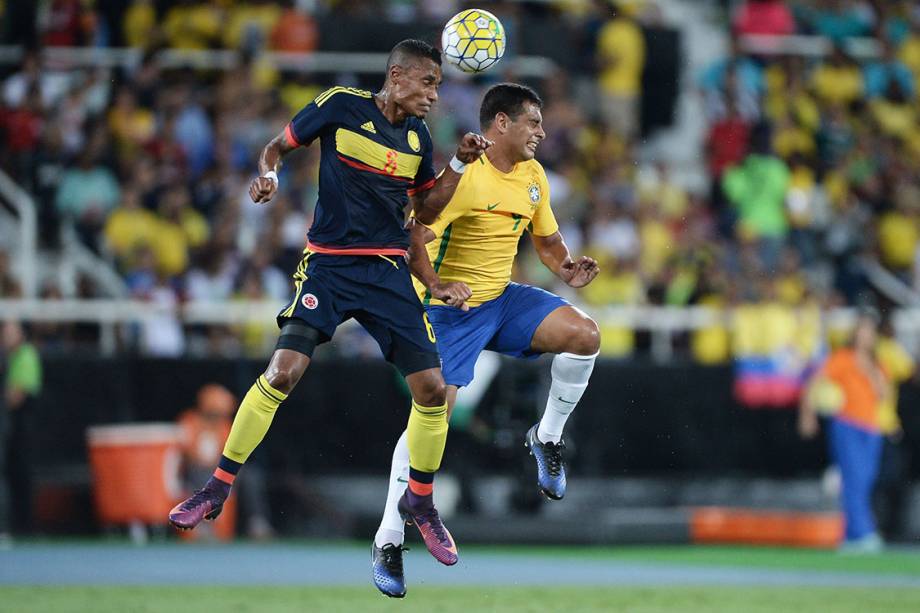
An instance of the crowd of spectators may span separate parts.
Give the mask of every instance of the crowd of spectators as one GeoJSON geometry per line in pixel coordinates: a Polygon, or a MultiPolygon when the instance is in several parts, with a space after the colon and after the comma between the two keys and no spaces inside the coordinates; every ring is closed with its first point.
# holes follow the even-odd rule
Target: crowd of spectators
{"type": "MultiPolygon", "coordinates": [[[[688,192],[666,160],[642,161],[638,116],[645,55],[643,26],[663,19],[653,1],[598,2],[554,4],[568,27],[582,27],[590,38],[595,70],[589,79],[559,71],[533,83],[543,97],[547,138],[537,153],[549,176],[554,210],[571,251],[598,257],[603,273],[575,299],[595,310],[606,305],[783,305],[796,309],[859,304],[870,290],[861,261],[874,258],[910,288],[918,288],[920,233],[920,138],[917,91],[920,75],[920,11],[910,2],[747,0],[726,13],[727,54],[691,78],[701,99],[708,136],[701,155],[711,188],[688,192]],[[744,34],[817,34],[831,42],[827,55],[757,55],[744,51],[744,34]],[[857,59],[848,53],[854,36],[873,39],[878,51],[857,59]]],[[[260,150],[298,110],[332,82],[316,75],[281,71],[258,60],[260,50],[307,52],[324,47],[314,12],[334,5],[350,15],[369,10],[365,2],[222,2],[137,0],[125,3],[52,0],[36,16],[40,45],[127,45],[144,49],[143,59],[129,68],[70,69],[39,64],[40,53],[28,51],[2,82],[0,164],[39,202],[42,247],[56,248],[61,224],[73,224],[83,243],[118,268],[132,297],[166,305],[188,301],[271,300],[281,304],[290,297],[288,276],[299,259],[317,191],[318,150],[311,147],[286,159],[279,194],[269,207],[251,204],[246,191],[260,150]],[[159,49],[241,49],[243,62],[224,70],[163,69],[153,52],[159,49]]],[[[187,351],[265,353],[276,335],[270,321],[261,327],[187,329],[177,324],[136,331],[137,343],[150,353],[175,356],[187,351]]],[[[507,63],[482,80],[469,80],[446,69],[438,107],[428,119],[441,166],[453,151],[458,134],[477,127],[477,103],[489,79],[515,79],[507,63]]],[[[739,337],[718,326],[698,331],[687,344],[701,362],[724,362],[739,337]]],[[[458,7],[451,3],[389,2],[388,19],[442,18],[458,7]]],[[[607,355],[630,355],[642,340],[631,330],[607,325],[603,335],[607,355]]],[[[514,271],[519,280],[560,289],[526,247],[514,271]]],[[[526,9],[515,3],[493,3],[496,13],[514,23],[526,9]]],[[[4,296],[16,295],[16,283],[0,258],[0,288],[4,296]]],[[[374,353],[373,343],[354,342],[351,351],[374,353]]],[[[61,289],[47,284],[42,295],[56,297],[61,289]]],[[[335,75],[337,82],[356,83],[356,75],[335,75]]],[[[79,295],[94,296],[94,288],[80,284],[79,295]]]]}

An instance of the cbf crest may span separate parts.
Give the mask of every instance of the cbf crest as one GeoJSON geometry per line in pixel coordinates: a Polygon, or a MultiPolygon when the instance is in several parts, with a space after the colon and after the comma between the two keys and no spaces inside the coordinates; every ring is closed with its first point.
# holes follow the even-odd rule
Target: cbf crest
{"type": "Polygon", "coordinates": [[[534,178],[530,183],[527,188],[532,210],[536,207],[542,196],[540,187],[538,182],[534,178]]]}

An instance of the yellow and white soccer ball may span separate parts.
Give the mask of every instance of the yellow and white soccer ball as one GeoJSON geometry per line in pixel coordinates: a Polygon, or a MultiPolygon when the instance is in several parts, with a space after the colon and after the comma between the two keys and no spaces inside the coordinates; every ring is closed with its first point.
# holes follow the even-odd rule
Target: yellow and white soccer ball
{"type": "Polygon", "coordinates": [[[457,14],[448,21],[442,32],[442,48],[445,61],[467,73],[481,72],[491,67],[502,58],[506,45],[504,28],[501,23],[493,14],[481,9],[468,9],[457,14]]]}

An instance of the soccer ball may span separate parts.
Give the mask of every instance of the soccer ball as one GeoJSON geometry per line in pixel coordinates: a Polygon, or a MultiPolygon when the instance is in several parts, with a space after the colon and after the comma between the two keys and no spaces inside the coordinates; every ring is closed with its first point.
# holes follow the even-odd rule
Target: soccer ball
{"type": "Polygon", "coordinates": [[[503,26],[493,14],[480,9],[468,9],[457,14],[448,21],[442,32],[442,46],[444,58],[447,62],[465,72],[472,73],[484,71],[499,61],[503,56],[505,49],[505,34],[503,26]]]}

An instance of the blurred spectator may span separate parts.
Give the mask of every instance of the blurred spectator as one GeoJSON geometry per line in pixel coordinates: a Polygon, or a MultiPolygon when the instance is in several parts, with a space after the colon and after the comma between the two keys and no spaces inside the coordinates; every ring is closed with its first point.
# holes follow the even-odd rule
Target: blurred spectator
{"type": "Polygon", "coordinates": [[[733,21],[733,27],[736,33],[742,35],[787,35],[795,33],[796,25],[791,11],[786,5],[785,0],[746,0],[736,11],[733,21]]]}
{"type": "Polygon", "coordinates": [[[645,61],[645,43],[641,29],[635,20],[623,12],[623,8],[612,8],[613,15],[601,29],[598,35],[596,60],[599,67],[598,81],[601,94],[601,115],[610,130],[628,140],[635,136],[638,126],[638,115],[641,92],[641,79],[645,61]]]}
{"type": "Polygon", "coordinates": [[[157,34],[157,15],[153,0],[132,0],[128,9],[124,12],[122,26],[124,40],[127,46],[144,49],[149,49],[152,45],[157,34]]]}
{"type": "MultiPolygon", "coordinates": [[[[645,290],[639,273],[636,259],[617,258],[600,254],[601,272],[591,285],[584,287],[583,298],[588,304],[600,306],[610,304],[620,306],[637,306],[645,303],[645,290]]],[[[601,354],[607,357],[616,358],[630,357],[635,347],[635,332],[631,327],[603,320],[600,325],[601,333],[601,354]]]]}
{"type": "Polygon", "coordinates": [[[875,21],[873,11],[869,3],[861,0],[817,0],[810,3],[797,3],[795,7],[799,21],[804,24],[807,29],[816,34],[828,37],[835,43],[840,43],[846,38],[867,35],[870,31],[875,21]]]}
{"type": "Polygon", "coordinates": [[[228,18],[223,25],[223,47],[240,49],[247,53],[252,54],[264,48],[282,13],[275,0],[250,0],[246,2],[235,3],[230,6],[228,18]]]}
{"type": "Polygon", "coordinates": [[[851,120],[842,106],[830,106],[823,115],[817,135],[818,155],[824,167],[834,167],[844,160],[856,145],[856,135],[851,120]]]}
{"type": "Polygon", "coordinates": [[[107,248],[116,256],[123,270],[130,268],[131,264],[131,258],[140,246],[152,244],[156,239],[159,221],[156,215],[143,207],[140,198],[140,194],[134,186],[128,184],[121,194],[121,205],[112,212],[107,220],[103,231],[107,248]]]}
{"type": "Polygon", "coordinates": [[[31,183],[31,173],[34,165],[41,134],[45,121],[40,93],[37,86],[33,86],[29,91],[22,102],[7,111],[0,109],[0,127],[5,135],[6,143],[6,151],[9,157],[5,165],[12,169],[14,179],[27,184],[31,183]]]}
{"type": "Polygon", "coordinates": [[[130,256],[124,263],[125,282],[132,298],[144,300],[149,298],[157,284],[157,278],[156,259],[153,251],[147,244],[141,243],[135,246],[130,256]]]}
{"type": "Polygon", "coordinates": [[[812,75],[811,84],[818,98],[829,106],[849,106],[863,94],[864,90],[863,75],[859,68],[845,52],[842,47],[836,46],[830,58],[817,66],[812,75]]]}
{"type": "Polygon", "coordinates": [[[43,377],[41,359],[37,350],[28,340],[21,323],[6,320],[2,329],[2,339],[6,365],[4,388],[4,407],[7,424],[1,449],[6,455],[5,460],[6,474],[11,502],[13,531],[27,534],[31,532],[32,512],[32,479],[33,433],[36,405],[41,394],[43,377]]]}
{"type": "MultiPolygon", "coordinates": [[[[770,153],[765,143],[759,143],[740,165],[729,168],[723,175],[722,186],[728,200],[736,207],[738,214],[737,232],[742,241],[752,240],[759,245],[761,258],[769,270],[774,269],[778,262],[780,247],[788,232],[788,222],[785,212],[785,197],[789,182],[789,169],[783,161],[770,153]]],[[[766,140],[762,134],[759,140],[766,140]]]]}
{"type": "MultiPolygon", "coordinates": [[[[277,327],[270,321],[248,322],[237,327],[243,353],[248,356],[257,357],[270,353],[277,340],[277,327]]],[[[237,283],[237,290],[233,298],[241,301],[262,302],[269,298],[264,286],[262,272],[253,265],[243,270],[237,283]]]]}
{"type": "MultiPolygon", "coordinates": [[[[899,273],[906,282],[910,281],[910,272],[920,241],[920,210],[916,209],[917,204],[900,197],[897,201],[895,208],[885,213],[878,219],[877,228],[878,235],[877,239],[882,263],[894,272],[899,273]]],[[[906,191],[908,185],[900,186],[906,191]]]]}
{"type": "Polygon", "coordinates": [[[20,70],[7,77],[3,84],[3,103],[10,107],[18,107],[24,103],[29,92],[37,87],[41,93],[42,87],[42,74],[39,56],[36,52],[28,52],[24,55],[20,70]]]}
{"type": "Polygon", "coordinates": [[[161,274],[156,280],[156,284],[144,296],[146,302],[157,308],[157,312],[143,319],[140,328],[140,343],[142,351],[146,356],[165,358],[174,358],[181,357],[185,351],[185,335],[179,317],[179,296],[170,278],[161,274]]]}
{"type": "Polygon", "coordinates": [[[239,263],[229,245],[214,239],[203,247],[197,260],[198,264],[189,271],[186,281],[186,290],[189,300],[196,301],[219,302],[228,300],[231,296],[239,268],[239,263]]]}
{"type": "Polygon", "coordinates": [[[269,36],[270,48],[275,51],[308,53],[316,50],[318,45],[319,33],[316,21],[303,8],[299,7],[296,0],[287,0],[283,3],[285,8],[278,18],[269,36]]]}
{"type": "Polygon", "coordinates": [[[708,170],[713,183],[711,194],[714,207],[720,208],[721,192],[721,177],[725,170],[740,163],[747,155],[752,125],[739,111],[737,105],[730,98],[726,115],[710,123],[709,133],[706,139],[706,153],[708,161],[708,170]]]}
{"type": "Polygon", "coordinates": [[[175,122],[171,125],[173,136],[182,148],[188,163],[188,169],[191,173],[192,177],[196,177],[208,167],[213,160],[213,133],[210,121],[193,88],[186,84],[173,89],[173,98],[170,103],[176,110],[175,122]]]}
{"type": "Polygon", "coordinates": [[[878,363],[890,379],[890,389],[879,408],[879,429],[883,438],[879,477],[875,488],[876,510],[882,535],[887,539],[896,539],[902,536],[905,528],[905,513],[910,481],[909,475],[910,453],[904,443],[904,434],[898,412],[899,404],[899,387],[915,376],[916,366],[913,356],[896,340],[889,322],[883,327],[876,349],[878,363]]]}
{"type": "Polygon", "coordinates": [[[0,249],[0,298],[12,298],[20,295],[21,291],[21,286],[13,274],[10,264],[9,254],[4,250],[0,249]]]}
{"type": "Polygon", "coordinates": [[[638,256],[641,248],[640,239],[637,224],[632,214],[622,205],[601,203],[600,215],[596,219],[591,231],[590,240],[591,248],[601,250],[615,259],[632,260],[638,256]]]}
{"type": "Polygon", "coordinates": [[[857,321],[850,346],[833,352],[816,376],[810,382],[799,412],[799,432],[803,437],[812,438],[818,433],[818,413],[828,414],[827,426],[830,454],[842,474],[841,503],[845,520],[845,540],[841,547],[844,551],[875,552],[881,550],[883,544],[877,530],[871,507],[872,492],[878,474],[882,439],[880,434],[879,409],[882,403],[888,402],[892,381],[876,357],[878,319],[875,313],[863,312],[857,321]]]}
{"type": "Polygon", "coordinates": [[[166,13],[162,25],[167,44],[171,47],[177,49],[205,49],[216,48],[220,39],[223,10],[217,5],[207,2],[199,2],[195,0],[178,0],[166,13]]]}
{"type": "Polygon", "coordinates": [[[44,11],[40,12],[40,28],[42,32],[42,45],[47,46],[80,46],[90,39],[91,24],[90,16],[83,6],[82,0],[51,0],[44,11]]]}
{"type": "Polygon", "coordinates": [[[157,270],[168,277],[184,273],[187,269],[191,250],[204,245],[208,238],[210,231],[207,221],[203,216],[192,208],[189,190],[183,185],[177,185],[164,192],[160,199],[159,212],[160,217],[152,247],[157,260],[157,270]]]}
{"type": "Polygon", "coordinates": [[[742,52],[737,38],[732,37],[729,42],[729,51],[728,55],[715,61],[706,67],[700,76],[699,83],[707,102],[709,117],[720,118],[726,115],[730,100],[734,101],[741,114],[748,119],[753,120],[758,116],[758,98],[764,90],[764,80],[763,71],[760,65],[742,52]]]}
{"type": "Polygon", "coordinates": [[[806,82],[806,67],[801,58],[790,57],[784,61],[775,63],[766,70],[764,79],[766,90],[763,102],[764,117],[772,121],[788,116],[801,126],[811,131],[816,131],[820,123],[821,113],[816,101],[806,82]]]}
{"type": "Polygon", "coordinates": [[[870,62],[864,69],[865,94],[867,98],[874,98],[886,95],[892,83],[896,83],[905,97],[911,99],[915,97],[916,93],[914,76],[909,68],[896,57],[895,51],[889,43],[881,43],[882,55],[878,60],[870,62]]]}
{"type": "Polygon", "coordinates": [[[55,198],[56,208],[63,218],[72,220],[83,241],[94,249],[98,248],[97,237],[109,212],[117,205],[120,194],[120,188],[114,173],[99,162],[97,154],[92,148],[88,148],[79,156],[77,165],[64,172],[55,198]]]}
{"type": "Polygon", "coordinates": [[[138,106],[136,96],[132,88],[128,86],[122,86],[117,93],[112,107],[108,114],[108,122],[110,131],[116,142],[120,156],[124,159],[129,159],[136,155],[153,137],[156,127],[154,114],[149,110],[138,106]]]}
{"type": "Polygon", "coordinates": [[[830,214],[828,201],[825,192],[818,183],[814,168],[801,155],[791,156],[789,163],[790,169],[789,187],[785,199],[787,216],[789,220],[791,244],[797,249],[804,265],[811,267],[817,263],[821,255],[819,247],[820,232],[824,227],[830,214]]]}

